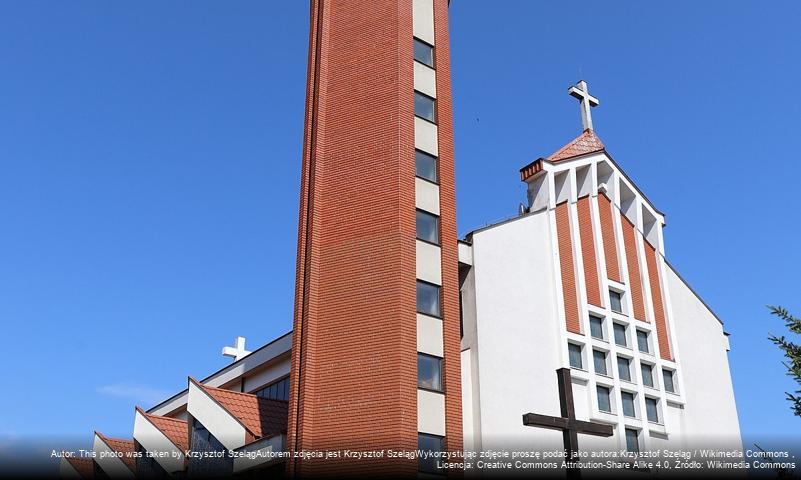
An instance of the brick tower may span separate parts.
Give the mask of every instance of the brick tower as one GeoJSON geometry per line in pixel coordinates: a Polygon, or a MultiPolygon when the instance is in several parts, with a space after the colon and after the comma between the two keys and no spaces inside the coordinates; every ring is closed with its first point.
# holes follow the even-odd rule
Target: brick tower
{"type": "MultiPolygon", "coordinates": [[[[289,450],[364,449],[429,449],[462,450],[459,301],[447,0],[312,0],[299,227],[288,437],[289,450]]],[[[343,460],[339,462],[291,461],[289,467],[296,474],[316,473],[323,469],[357,469],[361,472],[391,471],[394,475],[432,469],[426,462],[390,460],[343,460]]]]}

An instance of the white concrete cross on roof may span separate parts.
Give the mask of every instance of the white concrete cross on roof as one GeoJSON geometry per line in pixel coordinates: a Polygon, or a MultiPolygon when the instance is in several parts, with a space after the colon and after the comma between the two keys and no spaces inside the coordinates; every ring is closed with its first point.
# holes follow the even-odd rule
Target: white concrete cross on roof
{"type": "Polygon", "coordinates": [[[589,94],[587,82],[581,79],[576,86],[571,86],[568,91],[570,95],[580,100],[581,106],[582,120],[583,130],[593,130],[593,127],[591,113],[591,107],[599,106],[599,100],[589,94]]]}
{"type": "Polygon", "coordinates": [[[236,337],[235,343],[235,347],[229,347],[227,346],[222,349],[222,355],[233,358],[235,362],[236,361],[240,360],[252,352],[245,350],[245,337],[236,337]]]}

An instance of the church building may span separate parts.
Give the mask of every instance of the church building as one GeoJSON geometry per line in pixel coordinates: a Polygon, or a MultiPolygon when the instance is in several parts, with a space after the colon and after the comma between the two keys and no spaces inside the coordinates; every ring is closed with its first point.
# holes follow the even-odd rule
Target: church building
{"type": "Polygon", "coordinates": [[[147,409],[131,405],[132,435],[122,440],[94,432],[94,458],[63,458],[60,471],[68,478],[282,474],[305,476],[352,473],[401,476],[461,474],[458,467],[443,468],[435,456],[399,455],[391,459],[386,452],[476,452],[494,450],[577,449],[636,453],[667,448],[742,448],[727,355],[728,343],[722,322],[666,259],[663,231],[665,217],[613,158],[593,127],[591,109],[599,104],[583,80],[568,90],[579,101],[582,123],[578,136],[545,158],[521,159],[520,180],[527,185],[528,201],[514,217],[457,238],[453,130],[447,0],[311,0],[310,31],[293,330],[249,353],[242,338],[223,351],[234,363],[201,379],[187,378],[185,389],[147,409]],[[315,452],[385,452],[381,455],[318,457],[315,452]]]}

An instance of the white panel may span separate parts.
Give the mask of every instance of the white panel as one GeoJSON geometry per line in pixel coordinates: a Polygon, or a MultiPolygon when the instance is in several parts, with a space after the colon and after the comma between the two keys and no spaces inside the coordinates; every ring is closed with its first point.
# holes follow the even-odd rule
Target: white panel
{"type": "Polygon", "coordinates": [[[184,466],[184,454],[158,429],[143,415],[138,410],[135,414],[134,434],[134,438],[146,451],[159,453],[153,458],[169,473],[182,471],[184,466]],[[168,455],[163,457],[159,455],[163,453],[168,455]]]}
{"type": "Polygon", "coordinates": [[[210,397],[206,392],[190,381],[189,390],[189,395],[188,409],[189,413],[201,423],[227,448],[232,450],[240,447],[245,444],[246,434],[245,428],[233,417],[210,397]]]}
{"type": "Polygon", "coordinates": [[[443,345],[442,320],[422,314],[417,314],[417,351],[423,353],[439,357],[444,357],[443,350],[443,345]]]}
{"type": "Polygon", "coordinates": [[[415,116],[415,147],[434,156],[438,156],[438,139],[437,126],[434,124],[415,116]]]}
{"type": "Polygon", "coordinates": [[[251,392],[290,374],[291,361],[290,357],[286,357],[285,359],[255,374],[255,375],[246,377],[245,382],[245,392],[251,392]]]}
{"type": "Polygon", "coordinates": [[[472,265],[473,263],[472,246],[466,243],[458,242],[458,262],[468,265],[472,265]]]}
{"type": "Polygon", "coordinates": [[[436,215],[440,215],[439,190],[439,186],[425,180],[416,177],[416,207],[436,215]]]}
{"type": "Polygon", "coordinates": [[[433,98],[436,98],[436,77],[435,70],[418,62],[414,62],[414,86],[415,90],[419,91],[433,98]]]}
{"type": "Polygon", "coordinates": [[[133,472],[125,465],[121,459],[117,457],[118,453],[114,451],[95,433],[93,448],[95,455],[94,459],[103,471],[111,478],[134,478],[133,472]]]}
{"type": "Polygon", "coordinates": [[[433,45],[435,44],[434,25],[433,0],[414,0],[413,7],[413,35],[433,45]]]}
{"type": "Polygon", "coordinates": [[[434,435],[445,436],[445,398],[443,394],[418,389],[418,431],[434,435]]]}
{"type": "Polygon", "coordinates": [[[277,462],[277,459],[271,458],[267,454],[280,452],[284,451],[285,439],[285,435],[277,435],[264,438],[256,442],[249,444],[238,450],[238,453],[246,452],[252,455],[251,457],[245,456],[238,456],[234,458],[234,473],[277,462]]]}
{"type": "Polygon", "coordinates": [[[418,240],[416,242],[416,266],[417,278],[437,285],[442,285],[441,270],[441,251],[440,247],[418,240]]]}
{"type": "Polygon", "coordinates": [[[473,395],[471,353],[470,348],[461,352],[461,375],[462,397],[463,431],[463,438],[464,450],[468,452],[476,450],[475,435],[473,424],[473,395]]]}

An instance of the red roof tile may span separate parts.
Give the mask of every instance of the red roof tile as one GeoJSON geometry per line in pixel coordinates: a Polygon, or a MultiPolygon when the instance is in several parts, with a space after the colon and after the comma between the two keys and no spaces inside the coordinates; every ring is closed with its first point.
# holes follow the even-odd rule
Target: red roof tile
{"type": "Polygon", "coordinates": [[[81,477],[85,479],[89,479],[93,478],[94,474],[94,463],[91,458],[87,458],[65,457],[66,459],[81,477]]]}
{"type": "Polygon", "coordinates": [[[148,420],[182,451],[185,452],[189,450],[189,439],[188,426],[185,420],[149,414],[137,406],[137,411],[141,414],[148,420]]]}
{"type": "Polygon", "coordinates": [[[136,459],[131,455],[126,455],[126,453],[131,453],[135,451],[134,443],[132,440],[111,438],[105,437],[101,432],[96,432],[99,438],[111,448],[112,450],[123,454],[120,458],[133,473],[136,473],[136,459]]]}
{"type": "Polygon", "coordinates": [[[256,395],[237,392],[207,386],[196,382],[204,390],[225,409],[236,418],[257,438],[267,437],[286,432],[288,420],[288,401],[266,399],[256,395]]]}
{"type": "Polygon", "coordinates": [[[564,146],[549,156],[547,160],[554,163],[582,155],[603,151],[605,147],[603,143],[593,130],[587,129],[580,135],[564,146]]]}

